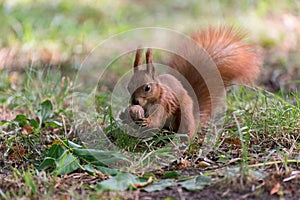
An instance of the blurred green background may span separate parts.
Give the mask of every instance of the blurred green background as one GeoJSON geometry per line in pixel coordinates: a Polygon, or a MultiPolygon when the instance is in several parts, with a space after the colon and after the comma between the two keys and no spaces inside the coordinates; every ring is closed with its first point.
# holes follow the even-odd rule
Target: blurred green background
{"type": "Polygon", "coordinates": [[[269,0],[256,1],[252,0],[237,1],[229,0],[213,0],[209,1],[203,0],[191,0],[187,1],[177,0],[152,1],[120,0],[111,1],[107,0],[81,0],[77,1],[65,0],[44,1],[40,0],[5,0],[0,3],[0,68],[15,70],[29,66],[71,66],[77,63],[100,42],[117,33],[139,27],[160,27],[169,28],[187,34],[209,25],[220,25],[227,24],[241,27],[249,32],[249,40],[258,44],[264,48],[265,65],[266,69],[263,73],[261,82],[268,84],[269,80],[273,79],[283,85],[290,81],[299,79],[299,67],[300,9],[300,2],[296,0],[277,1],[269,0]]]}
{"type": "MultiPolygon", "coordinates": [[[[156,0],[54,0],[50,1],[36,0],[0,0],[0,122],[9,128],[0,129],[0,171],[0,197],[17,198],[26,195],[21,199],[48,199],[65,199],[72,196],[68,199],[88,199],[84,197],[89,194],[86,184],[94,184],[94,178],[86,183],[81,182],[73,176],[59,178],[56,171],[45,176],[35,170],[45,157],[49,159],[47,151],[51,144],[57,146],[64,139],[85,145],[82,139],[78,135],[81,123],[76,117],[79,112],[73,99],[79,98],[83,108],[95,109],[96,113],[83,110],[82,121],[89,117],[93,128],[100,125],[119,147],[143,151],[146,146],[152,152],[141,159],[147,161],[149,156],[166,155],[164,151],[156,150],[166,140],[160,138],[138,143],[120,128],[118,118],[110,111],[119,112],[126,102],[116,94],[115,105],[110,91],[118,80],[122,72],[131,70],[133,54],[114,61],[100,84],[98,74],[91,72],[86,76],[77,72],[80,63],[98,44],[115,35],[135,28],[148,27],[162,27],[183,33],[187,35],[202,28],[227,24],[246,30],[249,34],[247,40],[260,46],[264,62],[260,78],[256,82],[263,90],[250,88],[233,88],[234,92],[228,93],[228,108],[222,132],[224,139],[218,143],[218,170],[214,171],[214,165],[210,166],[212,178],[220,183],[218,178],[225,177],[228,188],[224,192],[220,190],[224,196],[231,193],[233,188],[241,183],[242,188],[246,188],[248,180],[255,180],[249,166],[255,163],[259,164],[256,169],[270,175],[269,186],[280,184],[280,196],[297,191],[297,184],[290,179],[290,172],[296,171],[300,168],[287,159],[299,159],[299,134],[300,48],[300,0],[294,0],[156,0]],[[284,184],[294,185],[288,193],[284,193],[283,174],[290,180],[284,184]],[[88,94],[87,86],[90,81],[93,90],[98,85],[99,92],[94,96],[88,94]],[[240,170],[240,172],[232,171],[218,171],[223,166],[230,166],[240,170]],[[285,161],[272,169],[267,161],[285,161]],[[82,81],[75,82],[73,77],[79,74],[82,81]],[[242,179],[232,179],[232,172],[242,179]],[[78,193],[72,187],[80,185],[78,193]],[[80,85],[84,93],[77,92],[80,85]],[[271,95],[264,89],[277,93],[271,95]],[[47,118],[41,114],[46,109],[47,118]],[[273,177],[280,177],[277,183],[273,177]],[[91,75],[97,82],[91,80],[91,75]]],[[[200,167],[198,161],[201,136],[191,148],[191,159],[197,158],[193,166],[198,167],[187,169],[193,172],[200,167]]],[[[251,185],[251,196],[256,192],[260,193],[269,180],[259,175],[259,182],[251,185]]],[[[96,70],[101,69],[101,54],[96,54],[94,61],[96,70]]],[[[162,60],[162,52],[156,51],[154,55],[156,61],[162,60]]],[[[101,192],[94,199],[105,198],[101,192]]],[[[238,194],[242,196],[242,190],[237,187],[238,194]]],[[[82,165],[91,163],[84,159],[82,165]]],[[[119,197],[114,195],[111,199],[119,197]]]]}

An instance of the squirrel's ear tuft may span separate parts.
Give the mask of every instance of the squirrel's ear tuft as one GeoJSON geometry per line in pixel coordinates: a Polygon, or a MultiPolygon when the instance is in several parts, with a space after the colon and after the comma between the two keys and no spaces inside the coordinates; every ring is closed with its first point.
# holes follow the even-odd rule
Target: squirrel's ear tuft
{"type": "Polygon", "coordinates": [[[146,60],[147,68],[147,72],[154,80],[156,76],[156,74],[155,67],[153,63],[152,53],[152,49],[150,48],[148,48],[146,54],[146,60]]]}
{"type": "Polygon", "coordinates": [[[142,51],[143,51],[141,47],[138,47],[136,51],[135,61],[134,62],[134,67],[133,65],[134,69],[134,73],[135,72],[139,70],[139,66],[142,65],[142,51]]]}

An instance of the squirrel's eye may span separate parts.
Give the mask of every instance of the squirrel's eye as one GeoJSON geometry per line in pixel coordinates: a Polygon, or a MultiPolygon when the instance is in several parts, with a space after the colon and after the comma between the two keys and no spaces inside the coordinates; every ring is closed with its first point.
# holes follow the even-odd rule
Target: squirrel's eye
{"type": "Polygon", "coordinates": [[[145,86],[145,90],[146,92],[150,91],[151,87],[149,84],[145,86]]]}

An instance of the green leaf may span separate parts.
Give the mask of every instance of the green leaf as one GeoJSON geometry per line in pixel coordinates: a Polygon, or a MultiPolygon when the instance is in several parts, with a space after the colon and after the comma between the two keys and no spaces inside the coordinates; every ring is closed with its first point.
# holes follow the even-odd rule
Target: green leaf
{"type": "Polygon", "coordinates": [[[43,161],[40,165],[38,169],[38,170],[42,170],[52,166],[53,165],[54,165],[58,158],[60,158],[65,152],[64,148],[63,147],[60,143],[56,143],[54,142],[50,148],[46,158],[43,161]]]}
{"type": "Polygon", "coordinates": [[[71,147],[69,148],[74,148],[79,149],[77,148],[82,148],[82,146],[75,143],[69,140],[67,140],[67,146],[71,147]]]}
{"type": "Polygon", "coordinates": [[[184,181],[184,182],[179,183],[182,187],[190,191],[197,191],[202,189],[206,186],[210,185],[211,183],[211,178],[208,176],[200,175],[192,179],[184,181]]]}
{"type": "MultiPolygon", "coordinates": [[[[96,169],[102,173],[104,174],[108,174],[112,176],[116,176],[118,174],[118,170],[114,169],[101,166],[96,166],[96,169]]],[[[84,168],[88,173],[93,174],[95,173],[95,168],[89,164],[85,164],[87,165],[84,165],[84,168]]]]}
{"type": "Polygon", "coordinates": [[[97,184],[96,188],[101,192],[108,191],[123,191],[127,189],[131,186],[135,187],[134,186],[134,184],[139,183],[139,182],[138,178],[134,175],[129,173],[119,173],[114,177],[110,179],[103,181],[97,184]]]}
{"type": "Polygon", "coordinates": [[[145,173],[144,175],[143,173],[143,178],[149,179],[151,176],[153,179],[157,179],[156,178],[155,174],[151,173],[145,173]]]}
{"type": "Polygon", "coordinates": [[[164,179],[169,178],[176,178],[182,176],[179,172],[175,171],[167,171],[169,172],[165,172],[163,176],[164,179]]]}
{"type": "Polygon", "coordinates": [[[91,174],[95,174],[95,170],[94,167],[88,164],[84,165],[84,167],[85,171],[91,174]]]}
{"type": "Polygon", "coordinates": [[[9,123],[11,122],[7,121],[4,120],[0,122],[0,126],[6,125],[7,124],[11,124],[9,123]]]}
{"type": "Polygon", "coordinates": [[[55,159],[50,157],[46,157],[46,159],[45,157],[43,161],[38,168],[39,171],[43,170],[54,165],[55,161],[55,159]]]}
{"type": "Polygon", "coordinates": [[[29,119],[29,122],[32,127],[37,128],[39,127],[39,123],[35,120],[33,119],[29,119]]]}
{"type": "Polygon", "coordinates": [[[118,170],[111,168],[109,168],[101,166],[96,166],[96,169],[103,173],[104,174],[108,174],[112,176],[114,176],[118,174],[118,170]]]}
{"type": "Polygon", "coordinates": [[[94,165],[107,166],[118,161],[123,160],[127,160],[125,156],[124,155],[117,152],[111,151],[107,151],[92,149],[74,149],[74,151],[73,151],[75,155],[80,156],[91,162],[93,162],[94,165]]]}
{"type": "Polygon", "coordinates": [[[48,126],[55,128],[61,127],[62,125],[62,123],[55,121],[48,121],[50,122],[45,122],[45,127],[50,127],[48,126]]]}
{"type": "Polygon", "coordinates": [[[17,115],[15,119],[13,120],[18,123],[18,125],[22,127],[26,125],[27,123],[27,117],[26,116],[21,114],[22,115],[17,115]]]}
{"type": "Polygon", "coordinates": [[[169,187],[176,186],[178,185],[178,183],[173,181],[172,179],[162,179],[164,180],[160,180],[160,181],[148,186],[142,189],[148,192],[159,191],[163,190],[169,187]]]}
{"type": "Polygon", "coordinates": [[[79,159],[71,154],[69,151],[65,151],[65,152],[56,162],[56,164],[57,174],[60,175],[68,174],[78,169],[79,167],[79,159]]]}
{"type": "Polygon", "coordinates": [[[48,154],[48,158],[49,157],[56,159],[57,159],[62,156],[65,150],[64,149],[61,144],[53,144],[49,150],[48,154]]]}
{"type": "Polygon", "coordinates": [[[41,109],[39,109],[37,114],[39,119],[40,125],[40,127],[42,123],[46,120],[52,116],[53,112],[53,106],[50,100],[45,100],[45,101],[41,103],[40,108],[41,109]]]}

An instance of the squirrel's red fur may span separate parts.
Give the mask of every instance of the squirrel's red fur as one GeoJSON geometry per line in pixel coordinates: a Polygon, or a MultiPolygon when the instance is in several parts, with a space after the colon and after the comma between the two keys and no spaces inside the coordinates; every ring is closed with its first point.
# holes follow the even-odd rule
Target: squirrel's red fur
{"type": "MultiPolygon", "coordinates": [[[[258,76],[261,60],[256,48],[252,45],[245,43],[243,39],[245,35],[231,27],[222,27],[220,28],[211,28],[192,34],[191,38],[193,39],[192,46],[184,41],[179,44],[179,54],[172,56],[168,64],[172,68],[178,71],[189,83],[193,90],[192,92],[174,76],[168,74],[156,75],[155,67],[152,61],[152,56],[151,49],[148,49],[146,55],[146,70],[141,70],[142,56],[142,50],[138,49],[136,53],[136,58],[134,64],[134,73],[128,85],[128,89],[131,94],[132,105],[129,110],[133,119],[140,118],[144,119],[143,125],[147,128],[159,128],[163,127],[183,133],[189,133],[190,138],[193,137],[199,118],[199,113],[194,101],[197,101],[200,111],[200,121],[203,123],[210,119],[211,115],[218,105],[218,97],[210,94],[213,89],[218,92],[219,85],[214,85],[214,81],[224,83],[225,87],[233,83],[250,83],[258,76]],[[202,75],[203,71],[207,77],[212,79],[211,85],[206,84],[207,78],[202,75]],[[196,67],[190,63],[190,59],[196,62],[196,67]],[[206,51],[197,51],[200,47],[206,51]],[[196,100],[194,96],[192,93],[196,94],[196,100]],[[146,113],[143,117],[141,113],[146,113]],[[215,71],[218,73],[216,77],[215,71]],[[142,110],[146,112],[138,112],[142,110]]],[[[224,93],[223,86],[220,91],[224,93]]]]}
{"type": "MultiPolygon", "coordinates": [[[[191,35],[191,38],[206,51],[216,65],[223,80],[225,86],[228,86],[233,83],[251,83],[258,75],[260,70],[261,60],[256,48],[253,45],[247,44],[243,41],[245,34],[238,30],[236,30],[232,27],[224,27],[216,28],[211,27],[206,30],[202,30],[191,35]]],[[[178,55],[174,55],[170,60],[169,65],[185,77],[193,88],[197,97],[200,111],[201,114],[211,114],[211,101],[208,88],[203,78],[191,64],[178,55]]],[[[186,50],[188,54],[190,50],[186,50]]]]}

